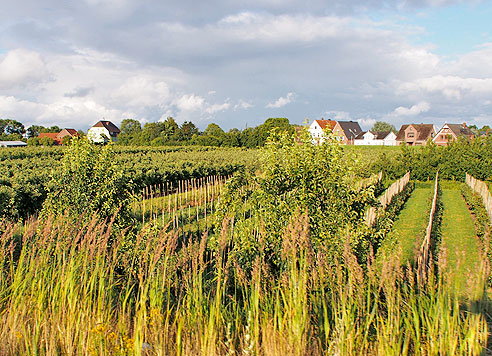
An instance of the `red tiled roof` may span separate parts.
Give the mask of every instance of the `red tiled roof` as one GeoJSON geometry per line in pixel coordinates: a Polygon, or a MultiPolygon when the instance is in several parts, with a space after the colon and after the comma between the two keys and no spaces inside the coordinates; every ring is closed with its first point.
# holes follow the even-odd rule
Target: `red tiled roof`
{"type": "Polygon", "coordinates": [[[324,130],[325,128],[329,128],[332,131],[336,124],[336,121],[330,120],[315,120],[318,125],[324,130]]]}
{"type": "Polygon", "coordinates": [[[39,138],[47,137],[53,139],[54,143],[57,144],[61,144],[61,140],[57,137],[59,133],[41,133],[38,135],[38,139],[39,138]]]}

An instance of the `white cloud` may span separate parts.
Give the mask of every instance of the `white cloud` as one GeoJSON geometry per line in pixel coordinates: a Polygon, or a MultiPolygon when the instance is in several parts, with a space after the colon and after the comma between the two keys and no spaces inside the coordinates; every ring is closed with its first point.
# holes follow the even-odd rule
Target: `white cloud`
{"type": "Polygon", "coordinates": [[[326,112],[327,118],[325,119],[331,119],[339,121],[348,121],[352,120],[350,113],[345,111],[328,111],[326,112]]]}
{"type": "Polygon", "coordinates": [[[269,103],[265,106],[268,108],[279,108],[284,106],[290,103],[294,100],[295,94],[291,92],[289,92],[285,97],[281,97],[274,102],[273,103],[269,103]]]}
{"type": "Polygon", "coordinates": [[[205,112],[209,114],[213,114],[217,112],[220,112],[228,110],[231,106],[231,104],[227,102],[226,103],[220,104],[215,104],[208,106],[205,110],[205,112]]]}
{"type": "Polygon", "coordinates": [[[45,61],[39,53],[22,49],[15,49],[8,52],[7,54],[0,58],[0,88],[23,87],[30,85],[36,85],[51,79],[51,75],[47,68],[45,61]]]}
{"type": "Polygon", "coordinates": [[[435,76],[417,79],[413,81],[404,83],[399,86],[398,91],[401,94],[416,92],[421,92],[425,93],[438,94],[442,95],[445,99],[452,100],[460,100],[465,96],[489,95],[492,94],[492,78],[465,78],[457,76],[449,76],[437,75],[435,76]]]}
{"type": "Polygon", "coordinates": [[[170,91],[169,87],[165,82],[157,80],[156,79],[146,75],[137,75],[128,79],[120,86],[116,90],[112,95],[115,99],[125,102],[128,106],[143,106],[162,105],[168,103],[170,100],[170,91]]]}
{"type": "Polygon", "coordinates": [[[251,103],[247,101],[241,99],[234,107],[234,110],[242,109],[246,110],[251,108],[255,106],[251,103]]]}
{"type": "Polygon", "coordinates": [[[357,120],[360,124],[362,127],[366,127],[370,129],[377,121],[376,119],[370,118],[362,118],[357,120]]]}
{"type": "Polygon", "coordinates": [[[430,104],[424,101],[417,103],[409,108],[401,106],[395,109],[393,113],[394,116],[415,116],[428,111],[430,110],[430,104]]]}
{"type": "Polygon", "coordinates": [[[205,100],[201,97],[194,94],[186,94],[177,99],[176,101],[176,105],[180,111],[196,111],[202,109],[204,105],[205,100]]]}

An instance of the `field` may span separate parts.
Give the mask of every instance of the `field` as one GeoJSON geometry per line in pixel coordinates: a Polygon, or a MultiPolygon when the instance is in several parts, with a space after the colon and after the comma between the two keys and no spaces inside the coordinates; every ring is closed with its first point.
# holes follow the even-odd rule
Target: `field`
{"type": "MultiPolygon", "coordinates": [[[[46,187],[38,209],[26,216],[5,213],[0,229],[0,330],[2,355],[429,355],[482,355],[487,353],[490,274],[489,237],[490,223],[481,202],[459,178],[466,167],[446,163],[465,148],[436,149],[438,160],[424,148],[409,151],[401,148],[343,148],[334,143],[314,147],[307,140],[299,143],[280,135],[262,150],[209,150],[201,148],[135,148],[123,150],[77,142],[67,149],[0,151],[2,172],[8,172],[3,197],[9,197],[21,176],[28,181],[45,174],[41,186],[46,187]],[[386,188],[407,172],[413,180],[401,187],[386,206],[378,203],[386,188]],[[374,207],[376,218],[368,223],[367,210],[374,207]],[[432,181],[440,168],[437,192],[432,181]],[[428,246],[422,243],[427,233],[431,240],[428,246]],[[435,214],[431,208],[433,195],[436,199],[435,214]],[[46,173],[56,162],[57,172],[46,173]]],[[[483,152],[492,152],[486,141],[469,150],[486,161],[483,152]]],[[[479,166],[469,172],[482,180],[487,169],[479,166]]]]}

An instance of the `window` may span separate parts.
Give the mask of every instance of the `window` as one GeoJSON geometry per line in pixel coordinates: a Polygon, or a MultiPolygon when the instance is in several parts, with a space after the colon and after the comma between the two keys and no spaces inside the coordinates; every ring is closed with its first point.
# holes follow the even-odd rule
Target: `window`
{"type": "Polygon", "coordinates": [[[408,139],[409,138],[412,138],[416,135],[412,132],[411,132],[407,134],[408,139]]]}

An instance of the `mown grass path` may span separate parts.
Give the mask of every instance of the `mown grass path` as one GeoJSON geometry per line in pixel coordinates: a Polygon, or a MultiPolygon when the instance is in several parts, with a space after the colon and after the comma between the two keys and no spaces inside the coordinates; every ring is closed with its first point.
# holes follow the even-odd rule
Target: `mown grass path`
{"type": "Polygon", "coordinates": [[[459,190],[451,189],[442,189],[443,215],[441,228],[442,238],[441,247],[446,253],[446,272],[453,274],[456,287],[461,290],[467,287],[469,283],[476,279],[479,271],[479,255],[480,247],[472,217],[464,200],[461,196],[459,190]]]}
{"type": "Polygon", "coordinates": [[[418,249],[425,234],[425,230],[428,223],[428,213],[433,193],[433,185],[430,181],[429,183],[420,183],[418,184],[395,221],[393,229],[398,244],[402,251],[402,262],[405,263],[408,261],[413,262],[414,255],[417,247],[418,249]]]}

